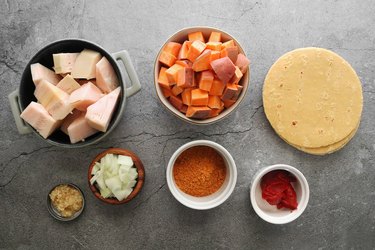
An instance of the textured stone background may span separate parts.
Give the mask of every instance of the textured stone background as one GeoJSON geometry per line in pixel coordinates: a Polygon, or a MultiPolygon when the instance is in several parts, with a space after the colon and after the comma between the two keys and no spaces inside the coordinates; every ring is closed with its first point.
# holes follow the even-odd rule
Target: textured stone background
{"type": "Polygon", "coordinates": [[[199,0],[185,1],[26,1],[0,0],[0,159],[0,249],[76,249],[81,248],[100,249],[219,248],[279,248],[283,249],[328,248],[350,248],[369,249],[375,247],[375,170],[374,166],[375,74],[375,2],[370,0],[360,1],[212,1],[205,3],[199,0]],[[96,42],[112,53],[127,48],[132,58],[143,87],[141,92],[128,100],[125,114],[116,130],[103,142],[89,148],[70,150],[50,146],[32,134],[21,136],[16,129],[7,99],[8,94],[17,88],[24,68],[30,58],[43,46],[55,40],[69,37],[83,38],[96,42]],[[352,141],[341,151],[325,157],[310,156],[291,148],[275,135],[264,115],[261,96],[262,84],[268,69],[279,56],[293,48],[317,46],[333,50],[348,60],[361,78],[364,92],[364,109],[360,129],[352,141]],[[179,29],[196,25],[207,25],[223,29],[237,38],[251,59],[251,84],[245,99],[236,112],[220,123],[206,127],[198,127],[186,124],[165,111],[157,99],[153,85],[153,65],[155,57],[164,40],[179,29]],[[168,159],[179,146],[194,139],[208,139],[220,143],[232,153],[238,168],[238,181],[232,196],[220,207],[207,211],[194,211],[183,206],[174,199],[166,186],[165,171],[168,159]],[[304,214],[294,222],[284,226],[271,225],[261,220],[252,209],[249,199],[249,185],[255,172],[265,166],[276,163],[287,163],[300,169],[308,179],[311,190],[310,202],[304,214]],[[136,152],[146,167],[146,182],[142,192],[130,205],[110,206],[97,201],[88,189],[86,178],[88,164],[95,155],[108,147],[123,147],[136,152]],[[73,182],[81,186],[86,196],[87,206],[80,219],[70,223],[60,223],[49,216],[45,205],[47,193],[52,186],[63,181],[73,182]]]}

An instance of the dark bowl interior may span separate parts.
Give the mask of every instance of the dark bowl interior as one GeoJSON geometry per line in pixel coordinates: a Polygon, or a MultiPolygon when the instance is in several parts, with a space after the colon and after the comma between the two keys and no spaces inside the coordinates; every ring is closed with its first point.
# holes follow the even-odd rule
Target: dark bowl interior
{"type": "Polygon", "coordinates": [[[35,133],[42,139],[47,141],[52,144],[58,146],[75,148],[89,145],[99,141],[114,128],[120,115],[122,108],[125,104],[125,85],[122,78],[120,69],[117,63],[110,54],[98,45],[84,40],[74,39],[67,39],[65,40],[57,41],[50,44],[38,51],[36,55],[29,61],[23,73],[19,89],[19,99],[21,112],[33,101],[37,101],[34,95],[35,86],[32,80],[30,65],[34,63],[39,63],[51,69],[52,71],[53,63],[53,59],[52,54],[59,53],[63,53],[80,52],[84,49],[90,49],[99,52],[108,59],[114,69],[119,80],[119,83],[122,89],[120,96],[120,98],[106,133],[99,132],[85,139],[84,141],[73,144],[71,144],[68,136],[60,130],[58,129],[45,140],[36,130],[32,128],[35,133]]]}

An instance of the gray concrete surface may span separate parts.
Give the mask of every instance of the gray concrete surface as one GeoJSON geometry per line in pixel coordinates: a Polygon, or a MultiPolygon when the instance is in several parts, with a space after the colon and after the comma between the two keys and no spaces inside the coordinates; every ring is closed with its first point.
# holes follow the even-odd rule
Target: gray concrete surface
{"type": "Polygon", "coordinates": [[[206,1],[77,1],[18,1],[0,0],[0,160],[0,249],[159,249],[164,248],[179,249],[375,249],[375,170],[374,165],[375,135],[374,131],[375,111],[375,2],[370,0],[360,1],[206,1]],[[143,86],[142,91],[128,100],[125,114],[116,130],[104,141],[88,148],[71,150],[50,146],[33,135],[18,135],[8,104],[7,95],[17,88],[24,68],[30,58],[42,47],[50,42],[67,37],[84,38],[95,42],[112,52],[128,49],[143,86]],[[335,154],[322,157],[307,155],[288,146],[273,132],[264,115],[261,94],[263,81],[268,69],[279,56],[293,48],[317,46],[333,50],[348,60],[360,76],[364,93],[364,109],[361,125],[356,136],[345,148],[335,154]],[[153,85],[153,65],[155,57],[164,40],[181,28],[196,25],[207,25],[222,29],[230,33],[240,41],[252,61],[250,89],[239,109],[224,121],[208,127],[199,127],[186,124],[168,113],[159,103],[153,85]],[[232,196],[220,207],[207,211],[194,211],[178,203],[170,193],[166,185],[165,172],[168,159],[179,146],[194,139],[208,139],[220,143],[232,153],[238,168],[238,181],[232,196]],[[271,225],[261,220],[252,209],[249,199],[249,185],[255,172],[265,166],[276,163],[287,163],[300,169],[308,179],[311,190],[310,202],[304,214],[294,222],[283,226],[271,225]],[[95,199],[88,188],[86,178],[88,164],[96,154],[109,147],[122,147],[136,152],[146,167],[146,181],[142,193],[130,204],[119,206],[106,205],[95,199]],[[69,223],[60,223],[49,216],[46,207],[46,194],[52,186],[63,181],[74,182],[82,188],[88,205],[79,220],[69,223]]]}

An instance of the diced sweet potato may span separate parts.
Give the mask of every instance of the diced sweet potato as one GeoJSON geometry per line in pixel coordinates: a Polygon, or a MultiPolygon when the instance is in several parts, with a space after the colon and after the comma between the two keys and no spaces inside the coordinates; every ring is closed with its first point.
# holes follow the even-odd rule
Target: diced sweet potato
{"type": "Polygon", "coordinates": [[[167,76],[169,84],[172,85],[176,84],[177,83],[177,79],[178,71],[184,67],[178,64],[175,64],[168,69],[165,72],[167,76]]]}
{"type": "Polygon", "coordinates": [[[220,80],[218,79],[214,79],[212,83],[211,90],[210,88],[209,94],[212,95],[218,95],[218,96],[222,95],[223,92],[226,85],[220,80]]]}
{"type": "Polygon", "coordinates": [[[197,72],[198,72],[210,69],[211,55],[211,50],[206,50],[198,57],[197,57],[192,66],[192,69],[197,72]]]}
{"type": "Polygon", "coordinates": [[[189,106],[186,113],[186,116],[190,118],[201,119],[205,119],[209,117],[211,112],[211,110],[209,107],[205,106],[189,106]]]}
{"type": "Polygon", "coordinates": [[[183,105],[182,100],[179,98],[175,96],[170,96],[169,100],[170,102],[176,109],[181,110],[183,105]]]}
{"type": "Polygon", "coordinates": [[[222,96],[221,97],[221,98],[223,101],[228,100],[234,99],[233,98],[236,94],[238,90],[237,85],[229,83],[227,84],[222,96]]]}
{"type": "Polygon", "coordinates": [[[195,32],[188,34],[188,40],[192,42],[196,41],[196,40],[200,41],[204,43],[205,42],[204,38],[203,33],[198,31],[199,32],[195,32]]]}
{"type": "Polygon", "coordinates": [[[181,94],[183,104],[190,106],[191,104],[191,93],[192,89],[190,88],[186,88],[186,90],[185,88],[181,94]]]}
{"type": "Polygon", "coordinates": [[[193,64],[188,60],[182,59],[184,60],[178,60],[174,63],[181,65],[181,66],[191,68],[193,64]]]}
{"type": "Polygon", "coordinates": [[[169,88],[170,86],[167,75],[166,76],[166,72],[167,68],[163,67],[161,67],[159,72],[158,81],[159,85],[164,88],[169,88]]]}
{"type": "Polygon", "coordinates": [[[213,79],[214,81],[214,76],[213,72],[212,72],[208,70],[201,72],[201,73],[199,77],[199,88],[206,91],[210,91],[212,85],[213,79]]]}
{"type": "Polygon", "coordinates": [[[209,106],[212,109],[220,109],[222,106],[222,102],[219,96],[209,96],[208,108],[209,106]]]}
{"type": "Polygon", "coordinates": [[[218,109],[211,109],[211,111],[209,117],[215,117],[219,115],[224,109],[224,105],[222,108],[218,109]]]}
{"type": "Polygon", "coordinates": [[[182,93],[183,92],[183,88],[179,87],[176,85],[172,88],[172,92],[174,96],[176,96],[182,93]]]}
{"type": "Polygon", "coordinates": [[[195,40],[191,45],[188,51],[187,58],[188,59],[192,62],[194,62],[197,57],[205,50],[206,46],[206,44],[198,40],[195,40]]]}
{"type": "Polygon", "coordinates": [[[188,107],[187,105],[184,105],[180,108],[182,109],[178,109],[183,113],[186,114],[188,107]]]}
{"type": "Polygon", "coordinates": [[[207,49],[210,49],[216,51],[221,51],[221,47],[222,43],[220,42],[208,42],[207,44],[206,42],[207,49]]]}
{"type": "Polygon", "coordinates": [[[244,87],[240,85],[236,85],[237,87],[237,92],[235,94],[232,98],[232,100],[235,100],[236,101],[241,93],[243,88],[244,87]]]}
{"type": "Polygon", "coordinates": [[[229,41],[222,43],[222,44],[221,48],[224,49],[225,48],[232,47],[236,46],[233,40],[229,40],[229,41]]]}
{"type": "Polygon", "coordinates": [[[187,59],[188,52],[192,43],[191,41],[185,41],[182,45],[181,49],[180,50],[177,58],[180,60],[181,59],[187,59]]]}
{"type": "Polygon", "coordinates": [[[168,53],[172,54],[173,55],[177,58],[178,55],[182,45],[180,43],[174,42],[168,42],[165,46],[163,50],[168,53]]]}
{"type": "Polygon", "coordinates": [[[163,94],[166,98],[168,98],[173,95],[173,94],[170,88],[169,87],[167,88],[161,88],[161,90],[163,94]]]}
{"type": "Polygon", "coordinates": [[[183,67],[178,71],[177,76],[177,86],[182,88],[193,87],[194,81],[194,72],[192,68],[189,68],[183,67]]]}
{"type": "Polygon", "coordinates": [[[238,66],[235,66],[236,68],[235,72],[232,78],[229,82],[231,83],[238,84],[241,79],[243,75],[241,71],[238,66]]]}
{"type": "Polygon", "coordinates": [[[221,57],[225,57],[228,56],[233,63],[235,63],[237,59],[238,53],[238,47],[234,46],[235,47],[228,47],[221,50],[221,57]]]}
{"type": "Polygon", "coordinates": [[[219,59],[221,54],[220,51],[211,51],[211,62],[215,60],[219,59]]]}
{"type": "Polygon", "coordinates": [[[244,55],[240,53],[239,55],[238,53],[237,61],[236,59],[235,65],[239,67],[242,73],[245,74],[247,70],[250,63],[250,60],[244,55]]]}
{"type": "Polygon", "coordinates": [[[234,74],[236,69],[234,64],[233,63],[229,58],[230,57],[225,57],[221,58],[211,62],[212,69],[214,70],[218,78],[226,84],[232,78],[234,74]]]}
{"type": "Polygon", "coordinates": [[[220,32],[212,31],[209,38],[209,42],[221,42],[221,34],[220,32]]]}
{"type": "Polygon", "coordinates": [[[224,103],[224,106],[225,108],[229,108],[237,101],[235,100],[226,100],[222,102],[224,103]]]}
{"type": "Polygon", "coordinates": [[[165,51],[162,51],[160,55],[158,61],[159,59],[159,62],[169,67],[170,67],[174,64],[177,59],[175,56],[165,51]]]}
{"type": "Polygon", "coordinates": [[[200,89],[193,89],[191,92],[191,104],[195,106],[204,106],[208,104],[208,101],[209,97],[208,92],[200,89]]]}

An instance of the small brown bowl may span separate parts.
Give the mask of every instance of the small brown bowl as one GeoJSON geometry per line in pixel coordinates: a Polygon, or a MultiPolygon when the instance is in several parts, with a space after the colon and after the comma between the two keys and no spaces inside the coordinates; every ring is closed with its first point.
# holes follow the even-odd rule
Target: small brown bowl
{"type": "Polygon", "coordinates": [[[114,205],[118,205],[130,202],[134,197],[136,197],[141,190],[143,186],[145,178],[145,174],[144,167],[140,159],[131,151],[119,148],[110,148],[97,155],[91,163],[89,167],[88,174],[88,180],[89,186],[95,197],[104,202],[110,204],[114,205]],[[107,154],[125,155],[131,157],[137,170],[138,174],[137,182],[133,190],[127,198],[121,201],[120,201],[115,198],[103,198],[100,193],[99,189],[97,188],[95,184],[93,186],[90,182],[91,177],[92,177],[91,173],[94,166],[96,162],[98,162],[107,154]]]}

